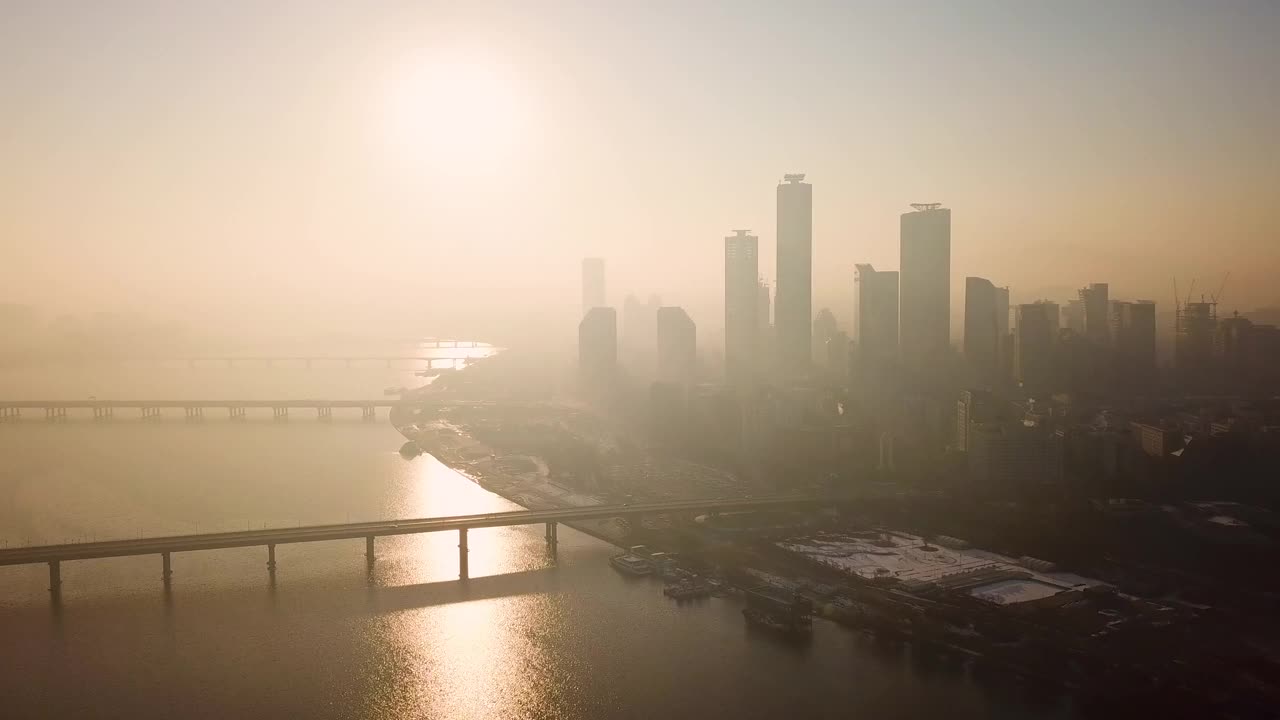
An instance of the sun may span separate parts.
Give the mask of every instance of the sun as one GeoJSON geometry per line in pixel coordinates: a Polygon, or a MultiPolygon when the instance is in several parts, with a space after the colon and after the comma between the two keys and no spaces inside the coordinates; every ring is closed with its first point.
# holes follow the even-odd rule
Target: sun
{"type": "Polygon", "coordinates": [[[416,164],[425,164],[428,168],[459,172],[465,168],[499,170],[516,148],[526,113],[511,74],[493,60],[460,54],[441,54],[417,57],[406,63],[392,88],[389,115],[395,150],[416,164]]]}

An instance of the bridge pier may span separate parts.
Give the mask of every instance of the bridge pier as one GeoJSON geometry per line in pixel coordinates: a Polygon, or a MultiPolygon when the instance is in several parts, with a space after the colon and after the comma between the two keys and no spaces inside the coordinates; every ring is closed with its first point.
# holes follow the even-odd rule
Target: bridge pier
{"type": "Polygon", "coordinates": [[[60,561],[54,561],[48,562],[49,570],[49,583],[50,581],[49,591],[55,594],[59,594],[62,583],[60,573],[60,561]]]}
{"type": "Polygon", "coordinates": [[[46,415],[46,420],[53,422],[65,420],[67,415],[66,408],[56,407],[45,407],[46,415]]]}
{"type": "Polygon", "coordinates": [[[376,408],[373,406],[364,406],[362,409],[362,420],[369,422],[376,421],[376,408]]]}
{"type": "Polygon", "coordinates": [[[171,552],[162,552],[162,580],[167,587],[170,584],[173,573],[171,567],[171,552]]]}
{"type": "Polygon", "coordinates": [[[306,370],[307,369],[312,369],[312,358],[306,358],[305,363],[306,370]]]}
{"type": "Polygon", "coordinates": [[[245,420],[245,408],[238,406],[229,406],[228,409],[230,419],[234,421],[239,420],[245,420]]]}
{"type": "Polygon", "coordinates": [[[368,563],[371,564],[375,561],[375,536],[366,536],[366,558],[368,563]]]}
{"type": "Polygon", "coordinates": [[[16,421],[20,419],[20,409],[15,407],[13,408],[5,407],[0,409],[0,422],[16,421]]]}
{"type": "Polygon", "coordinates": [[[274,573],[276,566],[276,558],[275,556],[276,544],[268,544],[268,559],[267,566],[270,572],[274,573]]]}
{"type": "Polygon", "coordinates": [[[546,522],[545,538],[548,545],[554,550],[558,544],[558,522],[546,522]]]}
{"type": "Polygon", "coordinates": [[[199,407],[185,407],[184,411],[187,422],[198,422],[203,420],[203,408],[199,407]]]}
{"type": "Polygon", "coordinates": [[[460,579],[465,580],[469,578],[468,559],[468,529],[464,527],[459,529],[459,555],[460,579]]]}
{"type": "Polygon", "coordinates": [[[282,422],[288,420],[288,407],[273,407],[273,420],[282,422]]]}
{"type": "Polygon", "coordinates": [[[113,415],[113,408],[109,407],[93,407],[93,416],[95,421],[108,421],[112,419],[113,415]]]}
{"type": "Polygon", "coordinates": [[[326,422],[332,419],[331,407],[322,406],[317,408],[317,415],[319,420],[326,422]]]}
{"type": "Polygon", "coordinates": [[[160,408],[154,407],[141,407],[143,420],[152,419],[157,420],[161,417],[160,408]]]}

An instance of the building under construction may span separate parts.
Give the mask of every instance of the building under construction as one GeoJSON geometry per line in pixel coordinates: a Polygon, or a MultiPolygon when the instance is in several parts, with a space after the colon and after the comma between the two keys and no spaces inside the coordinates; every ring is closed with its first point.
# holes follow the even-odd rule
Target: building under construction
{"type": "Polygon", "coordinates": [[[1216,293],[1211,294],[1207,301],[1202,294],[1199,302],[1191,302],[1191,295],[1195,287],[1194,279],[1185,298],[1179,298],[1175,279],[1175,369],[1185,378],[1203,377],[1214,365],[1214,343],[1218,325],[1217,306],[1229,274],[1223,280],[1216,293]]]}

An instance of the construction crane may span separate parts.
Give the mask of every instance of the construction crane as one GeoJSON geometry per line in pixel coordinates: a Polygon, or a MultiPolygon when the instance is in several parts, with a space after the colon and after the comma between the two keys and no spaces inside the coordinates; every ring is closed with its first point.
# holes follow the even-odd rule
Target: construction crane
{"type": "Polygon", "coordinates": [[[1226,285],[1231,273],[1228,270],[1224,275],[1224,277],[1219,287],[1216,292],[1210,295],[1210,299],[1215,306],[1219,303],[1226,285]]]}

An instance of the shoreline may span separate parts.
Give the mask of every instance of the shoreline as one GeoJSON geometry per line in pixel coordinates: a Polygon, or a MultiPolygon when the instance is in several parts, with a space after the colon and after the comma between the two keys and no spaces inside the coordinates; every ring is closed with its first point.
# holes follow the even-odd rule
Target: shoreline
{"type": "MultiPolygon", "coordinates": [[[[558,503],[544,495],[537,495],[537,488],[520,487],[520,492],[513,492],[511,486],[528,485],[528,480],[504,473],[500,478],[492,478],[476,473],[475,468],[460,458],[455,448],[448,448],[425,437],[426,432],[410,419],[403,417],[406,410],[402,408],[393,408],[388,415],[391,425],[408,441],[414,443],[423,454],[429,455],[445,466],[484,489],[506,500],[526,509],[549,509],[578,506],[574,504],[558,503]],[[533,498],[542,502],[529,502],[533,498]]],[[[566,522],[560,524],[624,550],[630,547],[620,533],[616,535],[610,534],[603,526],[611,525],[610,521],[566,522]]],[[[449,428],[454,438],[471,448],[489,449],[466,432],[453,426],[449,428]]],[[[431,384],[401,394],[407,400],[429,395],[431,384]]],[[[480,457],[495,458],[494,453],[483,453],[480,457]]],[[[572,491],[566,488],[559,488],[572,495],[572,491]]],[[[443,428],[436,426],[437,434],[443,428]]]]}

